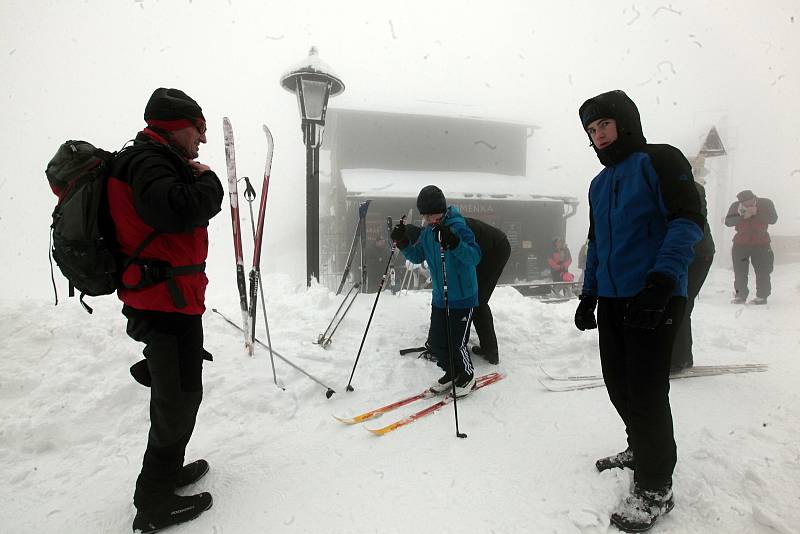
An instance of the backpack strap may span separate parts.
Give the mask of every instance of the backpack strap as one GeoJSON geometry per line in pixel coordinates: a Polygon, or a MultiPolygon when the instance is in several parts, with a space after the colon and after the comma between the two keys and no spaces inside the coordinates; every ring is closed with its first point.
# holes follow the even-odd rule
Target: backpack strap
{"type": "MultiPolygon", "coordinates": [[[[160,232],[155,230],[147,236],[137,248],[132,256],[126,259],[120,272],[120,277],[122,272],[131,264],[146,247],[150,243],[158,236],[160,232]]],[[[88,305],[84,300],[86,293],[81,292],[79,299],[79,301],[82,306],[89,314],[93,314],[93,308],[88,305]]],[[[75,289],[71,281],[69,284],[69,296],[72,297],[75,295],[75,289]]],[[[52,258],[51,260],[51,276],[52,274],[52,258]]],[[[55,290],[55,283],[53,280],[54,286],[54,292],[55,290]]],[[[57,293],[56,295],[56,305],[57,303],[57,293]]]]}
{"type": "Polygon", "coordinates": [[[160,233],[158,230],[153,230],[140,244],[136,249],[132,255],[126,259],[123,263],[121,272],[124,272],[130,264],[134,262],[143,251],[160,233]]]}
{"type": "Polygon", "coordinates": [[[133,286],[126,285],[126,289],[139,289],[151,286],[163,282],[165,282],[171,298],[176,308],[180,309],[185,307],[187,303],[175,280],[175,277],[189,274],[205,272],[206,262],[196,264],[172,267],[167,261],[152,259],[136,259],[130,263],[138,266],[141,271],[141,277],[138,283],[133,286]]]}

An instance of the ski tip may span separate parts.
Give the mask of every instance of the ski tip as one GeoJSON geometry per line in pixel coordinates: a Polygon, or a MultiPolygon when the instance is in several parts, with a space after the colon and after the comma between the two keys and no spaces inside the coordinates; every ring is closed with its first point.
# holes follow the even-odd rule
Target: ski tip
{"type": "Polygon", "coordinates": [[[374,429],[366,427],[363,427],[372,434],[376,436],[381,436],[389,432],[394,429],[394,425],[390,425],[390,426],[374,429]]]}
{"type": "Polygon", "coordinates": [[[343,423],[348,424],[355,424],[359,422],[356,418],[340,417],[336,415],[332,415],[333,418],[343,423]]]}

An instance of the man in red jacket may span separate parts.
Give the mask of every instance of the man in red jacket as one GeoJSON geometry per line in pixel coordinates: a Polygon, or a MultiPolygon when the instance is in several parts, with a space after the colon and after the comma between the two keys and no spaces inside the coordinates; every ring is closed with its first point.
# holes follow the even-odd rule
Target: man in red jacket
{"type": "Polygon", "coordinates": [[[143,360],[132,367],[131,372],[139,382],[150,387],[150,429],[141,472],[137,479],[134,500],[137,512],[132,525],[135,532],[153,532],[168,526],[193,519],[212,505],[210,493],[182,496],[175,495],[175,489],[195,482],[208,471],[208,463],[201,459],[183,466],[185,450],[193,431],[202,395],[202,363],[212,356],[204,350],[202,319],[205,289],[208,282],[204,271],[208,248],[208,221],[221,210],[223,190],[219,179],[209,167],[196,161],[200,144],[206,142],[206,124],[200,105],[179,89],[158,88],[150,97],[143,116],[148,126],[137,135],[132,146],[124,150],[116,157],[108,185],[108,199],[120,252],[128,259],[118,296],[124,304],[122,312],[128,319],[127,332],[130,337],[145,344],[143,360]]]}
{"type": "Polygon", "coordinates": [[[766,304],[771,291],[770,275],[773,270],[774,256],[770,244],[770,237],[767,229],[769,224],[776,224],[777,214],[773,202],[769,199],[756,197],[751,190],[744,190],[737,194],[737,201],[731,205],[725,219],[726,226],[735,227],[736,233],[733,239],[732,256],[735,280],[734,281],[735,296],[732,302],[738,304],[744,304],[749,294],[748,281],[750,262],[752,263],[756,278],[756,296],[750,304],[766,304]]]}

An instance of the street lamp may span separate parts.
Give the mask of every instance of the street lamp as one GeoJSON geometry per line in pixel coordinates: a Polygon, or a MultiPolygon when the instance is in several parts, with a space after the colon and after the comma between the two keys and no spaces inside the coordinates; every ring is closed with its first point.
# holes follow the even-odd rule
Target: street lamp
{"type": "Polygon", "coordinates": [[[288,91],[296,94],[301,116],[301,127],[306,148],[306,196],[307,210],[306,219],[307,241],[307,286],[310,286],[312,277],[319,281],[319,149],[322,139],[328,100],[330,96],[336,96],[344,91],[344,84],[326,63],[319,59],[316,47],[311,47],[308,57],[290,70],[281,77],[281,86],[288,91]]]}

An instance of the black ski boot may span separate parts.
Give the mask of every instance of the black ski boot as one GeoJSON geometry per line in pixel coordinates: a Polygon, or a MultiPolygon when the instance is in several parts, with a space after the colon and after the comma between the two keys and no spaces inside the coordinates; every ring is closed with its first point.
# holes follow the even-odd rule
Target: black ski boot
{"type": "Polygon", "coordinates": [[[188,496],[172,495],[150,507],[137,510],[132,527],[134,533],[147,534],[153,533],[168,527],[194,519],[212,506],[212,496],[205,492],[196,495],[188,496]]]}
{"type": "Polygon", "coordinates": [[[472,353],[476,355],[482,356],[489,363],[495,365],[499,364],[499,357],[497,349],[491,350],[482,348],[481,346],[476,345],[472,347],[472,353]]]}
{"type": "Polygon", "coordinates": [[[206,475],[209,470],[209,465],[207,461],[203,459],[200,459],[185,465],[179,470],[175,486],[176,488],[181,488],[196,482],[206,475]]]}
{"type": "Polygon", "coordinates": [[[610,520],[612,524],[624,532],[635,533],[648,531],[652,528],[660,516],[669,513],[674,507],[674,499],[671,484],[656,490],[645,490],[636,486],[631,494],[626,497],[612,514],[610,520]]]}
{"type": "Polygon", "coordinates": [[[621,468],[619,469],[628,468],[633,469],[635,465],[634,452],[628,447],[623,451],[611,456],[606,457],[599,459],[595,463],[597,470],[601,472],[613,468],[621,468]]]}

